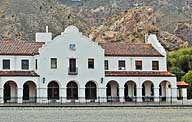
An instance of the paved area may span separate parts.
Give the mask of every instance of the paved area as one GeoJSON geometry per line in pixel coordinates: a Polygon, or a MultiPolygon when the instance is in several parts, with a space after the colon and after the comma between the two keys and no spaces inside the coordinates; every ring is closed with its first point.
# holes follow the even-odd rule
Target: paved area
{"type": "Polygon", "coordinates": [[[20,108],[15,107],[13,108],[9,107],[7,108],[0,108],[0,122],[191,122],[192,120],[192,112],[191,108],[150,108],[152,107],[148,108],[139,107],[141,108],[127,107],[128,108],[122,107],[96,107],[88,108],[84,107],[78,108],[79,107],[73,108],[32,108],[18,107],[20,108]]]}

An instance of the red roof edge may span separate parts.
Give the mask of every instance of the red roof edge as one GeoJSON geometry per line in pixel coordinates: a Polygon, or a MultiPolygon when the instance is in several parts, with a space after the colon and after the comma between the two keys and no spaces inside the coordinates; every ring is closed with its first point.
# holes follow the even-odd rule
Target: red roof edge
{"type": "Polygon", "coordinates": [[[178,81],[177,84],[177,86],[188,86],[189,84],[183,81],[178,81]]]}

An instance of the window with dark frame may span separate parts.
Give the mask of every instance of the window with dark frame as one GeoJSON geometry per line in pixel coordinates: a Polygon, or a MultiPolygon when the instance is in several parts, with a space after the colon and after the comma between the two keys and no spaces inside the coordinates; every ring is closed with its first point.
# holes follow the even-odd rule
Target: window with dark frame
{"type": "Polygon", "coordinates": [[[51,58],[51,69],[56,69],[57,67],[57,58],[51,58]]]}
{"type": "Polygon", "coordinates": [[[30,69],[29,68],[29,60],[21,60],[21,69],[26,70],[30,69]]]}
{"type": "Polygon", "coordinates": [[[159,61],[152,61],[152,70],[159,70],[159,61]]]}
{"type": "Polygon", "coordinates": [[[3,59],[3,69],[10,69],[10,60],[8,59],[3,59]]]}
{"type": "Polygon", "coordinates": [[[119,60],[118,64],[119,66],[119,70],[125,70],[125,60],[119,60]]]}
{"type": "Polygon", "coordinates": [[[136,70],[142,70],[142,61],[141,60],[137,60],[136,62],[135,60],[135,64],[136,70]]]}
{"type": "Polygon", "coordinates": [[[94,59],[88,59],[88,69],[94,69],[94,59]]]}
{"type": "Polygon", "coordinates": [[[109,69],[108,64],[108,60],[105,60],[104,62],[104,66],[105,70],[108,70],[109,69]]]}

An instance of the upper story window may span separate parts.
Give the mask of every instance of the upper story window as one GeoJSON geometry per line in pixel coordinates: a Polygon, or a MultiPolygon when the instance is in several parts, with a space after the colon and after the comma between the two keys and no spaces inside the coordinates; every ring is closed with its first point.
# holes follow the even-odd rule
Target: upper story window
{"type": "Polygon", "coordinates": [[[125,60],[119,60],[118,64],[119,66],[119,70],[125,70],[125,60]]]}
{"type": "Polygon", "coordinates": [[[109,69],[108,64],[108,60],[105,60],[104,62],[104,66],[105,70],[108,70],[109,69]]]}
{"type": "Polygon", "coordinates": [[[51,60],[51,69],[56,69],[57,67],[57,58],[53,58],[49,59],[51,60]]]}
{"type": "Polygon", "coordinates": [[[3,59],[3,69],[10,69],[10,60],[8,59],[3,59]]]}
{"type": "Polygon", "coordinates": [[[28,70],[29,68],[29,60],[21,60],[21,68],[25,70],[28,70]]]}
{"type": "Polygon", "coordinates": [[[159,61],[152,61],[152,70],[159,70],[159,61]]]}
{"type": "Polygon", "coordinates": [[[135,64],[136,70],[142,70],[142,61],[141,60],[137,60],[136,62],[135,60],[135,64]]]}
{"type": "Polygon", "coordinates": [[[77,75],[78,73],[78,69],[76,63],[76,58],[70,58],[69,61],[69,65],[68,74],[71,75],[77,75]]]}
{"type": "Polygon", "coordinates": [[[88,69],[94,69],[94,59],[88,59],[88,69]]]}

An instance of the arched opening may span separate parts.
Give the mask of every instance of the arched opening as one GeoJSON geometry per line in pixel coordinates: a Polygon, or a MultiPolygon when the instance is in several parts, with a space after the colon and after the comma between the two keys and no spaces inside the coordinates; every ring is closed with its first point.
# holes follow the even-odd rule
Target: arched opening
{"type": "Polygon", "coordinates": [[[171,85],[170,82],[166,81],[162,81],[159,85],[159,96],[161,101],[166,101],[168,97],[169,99],[171,96],[171,91],[172,93],[171,89],[171,85]]]}
{"type": "Polygon", "coordinates": [[[67,99],[74,100],[78,99],[78,84],[77,86],[76,82],[72,81],[68,83],[67,86],[67,99]]]}
{"type": "Polygon", "coordinates": [[[57,82],[53,81],[51,81],[48,85],[48,100],[58,100],[59,98],[59,86],[57,82]]]}
{"type": "Polygon", "coordinates": [[[154,84],[150,81],[145,81],[142,85],[142,94],[143,98],[142,96],[143,100],[144,101],[153,101],[154,99],[154,84]]]}
{"type": "Polygon", "coordinates": [[[109,83],[108,81],[106,88],[107,86],[107,90],[106,93],[107,95],[106,94],[107,97],[107,101],[119,101],[119,86],[117,82],[115,81],[110,81],[109,83]]]}
{"type": "Polygon", "coordinates": [[[36,94],[37,94],[36,90],[37,92],[36,88],[36,84],[32,81],[26,81],[28,82],[24,83],[23,88],[23,97],[24,103],[26,101],[35,102],[36,100],[36,94]]]}
{"type": "Polygon", "coordinates": [[[17,102],[17,84],[13,81],[9,81],[4,84],[4,88],[3,92],[5,93],[3,93],[4,95],[3,97],[4,99],[5,104],[7,102],[17,102]]]}
{"type": "Polygon", "coordinates": [[[96,84],[94,82],[90,81],[86,83],[85,88],[85,99],[88,99],[93,100],[97,99],[97,93],[96,84]]]}
{"type": "Polygon", "coordinates": [[[135,100],[136,94],[136,83],[133,81],[129,81],[125,83],[124,88],[124,93],[125,101],[135,101],[136,99],[135,100]]]}

